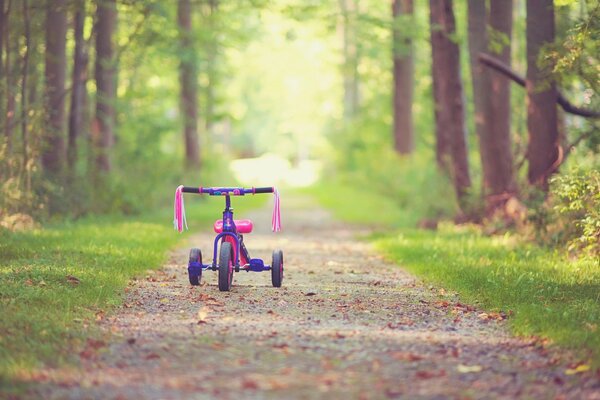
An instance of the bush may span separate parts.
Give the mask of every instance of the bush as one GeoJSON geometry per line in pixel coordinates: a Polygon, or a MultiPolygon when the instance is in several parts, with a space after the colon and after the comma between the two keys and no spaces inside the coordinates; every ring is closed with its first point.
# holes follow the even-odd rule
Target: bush
{"type": "Polygon", "coordinates": [[[551,180],[550,195],[542,210],[538,214],[539,218],[535,221],[539,240],[543,243],[549,245],[565,245],[570,253],[586,253],[593,256],[600,256],[600,173],[598,169],[583,170],[579,168],[575,168],[564,174],[556,176],[551,180]]]}

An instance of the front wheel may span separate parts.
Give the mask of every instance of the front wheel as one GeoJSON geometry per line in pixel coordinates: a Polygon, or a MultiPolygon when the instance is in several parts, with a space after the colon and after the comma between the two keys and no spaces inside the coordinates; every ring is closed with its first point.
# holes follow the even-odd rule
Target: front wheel
{"type": "Polygon", "coordinates": [[[196,248],[192,248],[190,251],[188,269],[189,280],[190,284],[197,287],[200,283],[202,272],[202,255],[200,249],[196,248]]]}
{"type": "Polygon", "coordinates": [[[232,283],[233,275],[233,251],[232,246],[230,242],[222,242],[220,250],[219,264],[218,279],[219,291],[230,291],[232,283]]]}
{"type": "Polygon", "coordinates": [[[273,252],[272,259],[271,269],[272,275],[272,283],[274,287],[281,287],[283,279],[284,272],[283,261],[283,254],[281,250],[277,250],[273,252]]]}

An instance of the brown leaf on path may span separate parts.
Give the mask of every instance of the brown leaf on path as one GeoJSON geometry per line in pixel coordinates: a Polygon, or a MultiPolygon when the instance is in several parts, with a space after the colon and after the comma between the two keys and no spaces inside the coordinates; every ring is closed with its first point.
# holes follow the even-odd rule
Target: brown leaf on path
{"type": "Polygon", "coordinates": [[[156,359],[160,358],[160,355],[157,354],[153,352],[154,353],[151,353],[145,356],[145,359],[148,360],[156,359]]]}
{"type": "Polygon", "coordinates": [[[95,316],[96,321],[101,321],[103,320],[105,316],[105,312],[103,310],[99,310],[101,311],[96,312],[95,316]]]}
{"type": "Polygon", "coordinates": [[[435,378],[445,376],[446,374],[445,370],[430,371],[426,370],[419,370],[414,376],[418,379],[422,379],[422,380],[435,378]]]}
{"type": "Polygon", "coordinates": [[[242,389],[252,390],[256,390],[259,389],[259,385],[258,384],[254,379],[248,378],[244,378],[242,381],[242,389]]]}
{"type": "Polygon", "coordinates": [[[312,296],[316,295],[316,292],[308,292],[303,295],[307,296],[312,296]]]}
{"type": "Polygon", "coordinates": [[[198,324],[203,324],[208,322],[206,321],[210,310],[206,307],[202,307],[198,312],[197,316],[198,318],[198,324]]]}
{"type": "Polygon", "coordinates": [[[422,356],[414,353],[408,352],[395,352],[391,354],[392,358],[396,360],[403,361],[413,362],[421,360],[425,357],[422,356]]]}

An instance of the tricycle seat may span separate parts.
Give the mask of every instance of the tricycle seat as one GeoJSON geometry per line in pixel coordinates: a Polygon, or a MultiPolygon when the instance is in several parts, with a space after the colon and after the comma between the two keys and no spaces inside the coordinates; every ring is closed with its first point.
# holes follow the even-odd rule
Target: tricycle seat
{"type": "MultiPolygon", "coordinates": [[[[253,229],[253,224],[251,220],[245,219],[239,220],[234,220],[235,225],[238,233],[251,233],[253,229]]],[[[216,233],[222,233],[223,229],[223,220],[219,220],[215,221],[213,228],[216,233]]]]}

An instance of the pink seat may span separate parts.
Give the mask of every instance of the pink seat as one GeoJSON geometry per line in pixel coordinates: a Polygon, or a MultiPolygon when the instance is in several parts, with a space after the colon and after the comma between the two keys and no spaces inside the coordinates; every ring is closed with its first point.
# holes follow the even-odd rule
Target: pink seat
{"type": "MultiPolygon", "coordinates": [[[[238,233],[251,233],[253,229],[253,224],[251,220],[244,219],[242,220],[234,220],[237,230],[238,233]]],[[[216,233],[221,233],[223,230],[223,221],[221,220],[217,220],[214,224],[213,228],[216,233]]]]}

